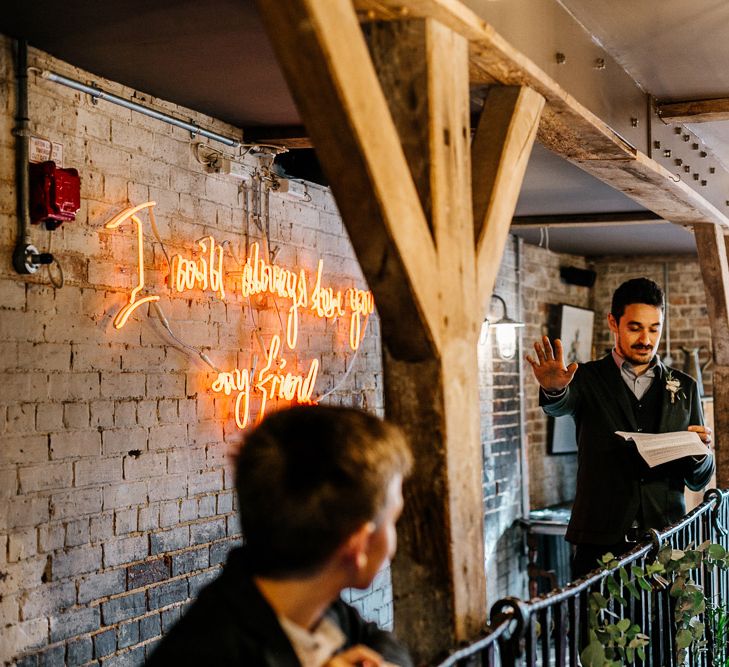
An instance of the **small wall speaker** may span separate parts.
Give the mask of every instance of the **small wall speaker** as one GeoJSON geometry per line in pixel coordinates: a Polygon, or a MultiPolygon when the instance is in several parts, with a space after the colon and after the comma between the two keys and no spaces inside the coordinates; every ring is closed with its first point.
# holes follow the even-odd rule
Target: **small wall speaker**
{"type": "Polygon", "coordinates": [[[563,281],[568,284],[586,287],[591,287],[594,285],[596,278],[596,272],[588,269],[583,269],[571,266],[562,266],[560,269],[560,276],[563,281]]]}

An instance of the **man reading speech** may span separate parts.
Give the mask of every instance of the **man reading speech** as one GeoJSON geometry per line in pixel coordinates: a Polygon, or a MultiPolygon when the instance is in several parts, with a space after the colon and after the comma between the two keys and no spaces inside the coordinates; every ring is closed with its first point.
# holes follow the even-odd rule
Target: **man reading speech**
{"type": "Polygon", "coordinates": [[[549,416],[571,415],[575,420],[578,446],[578,466],[576,495],[566,539],[576,545],[572,576],[577,578],[594,569],[598,558],[606,552],[620,555],[630,550],[644,531],[651,528],[662,529],[685,515],[684,486],[697,491],[707,484],[713,474],[714,462],[708,446],[711,442],[711,430],[704,425],[698,389],[695,381],[687,375],[664,365],[656,355],[664,320],[664,294],[657,284],[645,277],[624,282],[614,293],[608,323],[614,338],[614,349],[600,360],[565,366],[561,341],[555,339],[553,347],[547,336],[534,344],[536,357],[527,356],[540,387],[540,405],[549,416]],[[707,447],[705,456],[688,456],[650,468],[637,453],[635,445],[616,435],[616,431],[655,433],[666,433],[684,430],[695,431],[707,447]]]}

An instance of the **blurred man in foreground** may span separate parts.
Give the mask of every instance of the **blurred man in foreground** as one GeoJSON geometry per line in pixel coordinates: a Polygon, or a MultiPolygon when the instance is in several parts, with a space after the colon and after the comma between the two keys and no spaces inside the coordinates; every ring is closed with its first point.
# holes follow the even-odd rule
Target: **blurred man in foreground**
{"type": "Polygon", "coordinates": [[[360,411],[346,408],[300,406],[273,414],[246,437],[237,460],[236,485],[245,546],[232,551],[221,575],[203,590],[188,612],[163,640],[149,662],[152,666],[189,664],[312,667],[412,665],[407,650],[389,633],[366,621],[339,597],[343,588],[367,588],[384,562],[395,554],[396,542],[395,524],[402,510],[401,483],[411,468],[412,456],[403,436],[396,427],[360,411]]]}

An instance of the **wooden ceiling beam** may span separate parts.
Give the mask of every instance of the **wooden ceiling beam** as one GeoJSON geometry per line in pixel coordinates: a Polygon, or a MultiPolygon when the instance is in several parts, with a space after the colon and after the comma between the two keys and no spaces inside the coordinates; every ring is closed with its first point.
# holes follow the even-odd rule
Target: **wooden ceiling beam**
{"type": "Polygon", "coordinates": [[[702,274],[711,331],[713,353],[714,443],[717,473],[717,486],[724,489],[729,483],[729,247],[729,241],[717,226],[706,224],[696,224],[694,228],[699,262],[702,274]]]}
{"type": "Polygon", "coordinates": [[[515,216],[512,220],[512,229],[526,229],[552,227],[557,228],[618,226],[656,224],[670,224],[655,213],[648,211],[628,211],[624,212],[577,214],[559,214],[524,216],[515,216]]]}
{"type": "Polygon", "coordinates": [[[269,144],[284,147],[290,149],[309,149],[314,147],[306,129],[301,125],[291,126],[252,126],[243,128],[243,135],[246,143],[252,143],[269,144]]]}
{"type": "Polygon", "coordinates": [[[729,227],[729,218],[683,182],[676,182],[674,175],[631,145],[567,92],[554,80],[523,54],[512,46],[488,24],[457,0],[353,0],[362,20],[392,20],[409,16],[430,17],[436,19],[467,38],[470,44],[470,80],[472,85],[498,84],[513,86],[527,86],[542,95],[546,101],[537,137],[540,143],[669,221],[680,224],[711,223],[729,227]]]}
{"type": "Polygon", "coordinates": [[[295,101],[314,144],[323,170],[331,186],[360,264],[376,299],[383,332],[394,354],[413,359],[430,357],[439,348],[438,295],[436,272],[437,258],[434,245],[387,102],[379,85],[360,26],[352,9],[347,3],[316,0],[309,2],[259,2],[260,11],[295,101]],[[410,294],[408,299],[401,298],[401,289],[410,294]]]}
{"type": "Polygon", "coordinates": [[[471,155],[474,221],[479,302],[482,316],[486,314],[499,268],[504,247],[515,209],[544,104],[544,97],[526,87],[494,87],[489,90],[472,143],[471,155]]]}
{"type": "Polygon", "coordinates": [[[724,98],[671,102],[661,102],[656,105],[656,111],[663,121],[667,123],[697,123],[721,121],[729,120],[729,97],[724,98]]]}

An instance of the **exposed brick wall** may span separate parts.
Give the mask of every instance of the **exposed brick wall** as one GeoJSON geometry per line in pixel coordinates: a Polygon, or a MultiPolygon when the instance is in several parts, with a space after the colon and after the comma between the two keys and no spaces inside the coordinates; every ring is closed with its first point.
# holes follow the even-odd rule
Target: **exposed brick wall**
{"type": "MultiPolygon", "coordinates": [[[[551,305],[565,304],[586,308],[590,307],[590,288],[568,285],[561,280],[559,270],[564,265],[588,268],[585,258],[555,253],[534,245],[523,244],[522,290],[525,325],[523,337],[525,352],[533,354],[533,343],[548,333],[549,309],[551,305]]],[[[528,442],[529,489],[531,508],[539,508],[572,500],[575,492],[577,460],[576,454],[548,455],[548,419],[538,404],[538,386],[528,363],[524,361],[526,405],[526,418],[528,442]]]]}
{"type": "MultiPolygon", "coordinates": [[[[239,535],[230,460],[241,438],[231,411],[233,397],[211,394],[212,370],[174,345],[143,307],[117,332],[111,320],[127,299],[135,274],[135,237],[129,229],[105,230],[102,225],[128,204],[156,200],[156,219],[168,252],[190,255],[196,239],[210,233],[242,254],[244,245],[241,201],[235,179],[206,173],[192,155],[188,133],[101,101],[96,107],[82,94],[30,77],[31,133],[64,144],[64,165],[81,171],[82,203],[77,220],[52,233],[52,251],[62,263],[67,283],[61,290],[51,287],[44,272],[21,277],[12,270],[11,257],[16,235],[13,123],[15,98],[10,41],[0,37],[0,84],[4,92],[0,120],[0,338],[3,342],[0,373],[0,497],[0,663],[20,655],[19,664],[140,664],[161,634],[174,622],[197,591],[215,575],[239,535]]],[[[147,228],[144,256],[147,284],[154,287],[174,331],[189,344],[202,347],[220,368],[248,367],[253,354],[259,354],[254,325],[266,340],[281,329],[271,298],[247,301],[228,283],[225,303],[201,290],[172,295],[165,287],[166,260],[147,228]]],[[[271,199],[271,242],[279,247],[278,264],[304,268],[313,278],[320,255],[325,261],[325,281],[336,288],[366,287],[329,191],[310,185],[311,202],[297,202],[275,194],[271,199]]],[[[351,373],[327,401],[357,405],[382,413],[381,370],[378,321],[374,315],[355,361],[347,345],[348,325],[344,317],[332,324],[301,313],[298,348],[287,356],[291,369],[317,357],[322,361],[315,396],[337,386],[351,363],[351,373]]],[[[30,65],[55,69],[78,80],[93,80],[122,97],[133,97],[227,135],[236,130],[208,117],[144,96],[31,50],[30,65]]],[[[373,589],[356,600],[369,617],[391,624],[392,614],[388,571],[382,572],[373,589]]],[[[49,248],[49,234],[34,227],[31,241],[41,249],[49,248]]]]}
{"type": "MultiPolygon", "coordinates": [[[[509,595],[523,596],[526,590],[524,536],[519,519],[523,517],[523,502],[522,449],[520,424],[521,398],[519,394],[519,349],[512,360],[503,360],[499,355],[494,334],[490,331],[486,339],[482,336],[478,349],[481,428],[484,459],[485,553],[487,577],[487,598],[490,606],[499,598],[509,595]]],[[[517,248],[511,236],[507,243],[493,292],[506,301],[509,316],[515,319],[520,318],[518,298],[517,248]]],[[[492,302],[495,317],[501,316],[499,302],[492,302]]]]}

